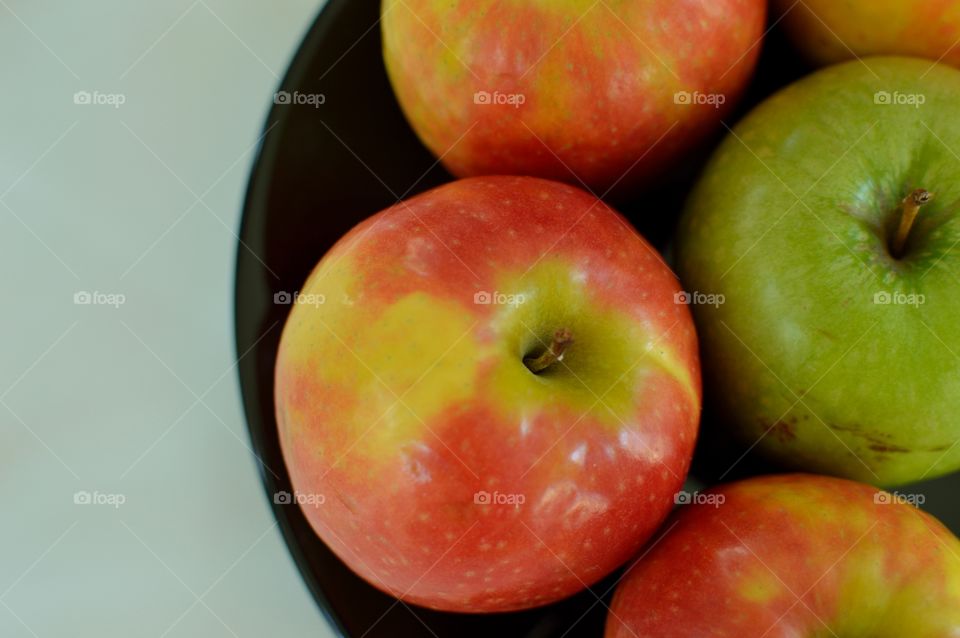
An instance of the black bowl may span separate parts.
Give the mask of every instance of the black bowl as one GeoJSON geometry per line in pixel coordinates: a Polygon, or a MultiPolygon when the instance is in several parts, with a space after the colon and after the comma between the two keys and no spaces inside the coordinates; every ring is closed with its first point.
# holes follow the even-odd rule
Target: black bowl
{"type": "MultiPolygon", "coordinates": [[[[573,627],[567,636],[594,636],[602,632],[605,609],[589,591],[555,606],[524,613],[478,616],[444,613],[402,605],[355,576],[318,538],[297,506],[274,503],[274,494],[292,491],[279,447],[272,397],[274,361],[288,305],[274,303],[275,293],[296,291],[320,257],[344,233],[361,220],[402,198],[451,179],[409,129],[390,90],[380,55],[379,4],[376,0],[332,0],[319,16],[294,59],[281,88],[291,99],[273,107],[249,186],[238,246],[236,281],[236,330],[241,386],[250,433],[265,487],[284,537],[306,583],[332,626],[344,636],[391,637],[551,636],[573,627]],[[323,94],[325,103],[317,107],[296,96],[323,94]]],[[[608,590],[613,582],[593,587],[598,593],[608,590]]]]}
{"type": "MultiPolygon", "coordinates": [[[[303,578],[332,626],[343,636],[465,638],[496,635],[500,638],[585,637],[600,636],[615,575],[562,603],[521,613],[480,615],[442,613],[400,603],[359,579],[320,541],[297,506],[275,503],[274,494],[292,491],[280,450],[274,415],[273,371],[282,325],[291,306],[275,303],[275,294],[297,290],[321,256],[354,224],[401,199],[451,179],[411,131],[393,96],[381,58],[378,0],[330,0],[305,38],[280,88],[287,93],[271,111],[249,185],[240,233],[236,271],[236,336],[239,374],[249,431],[267,494],[285,540],[303,578]]],[[[716,139],[709,141],[657,189],[619,207],[650,240],[663,249],[688,188],[716,139]]],[[[759,69],[740,112],[806,71],[775,34],[767,40],[759,69]]],[[[960,530],[960,514],[948,495],[960,481],[947,479],[913,489],[927,495],[929,508],[960,530]]],[[[741,453],[734,448],[718,455],[719,446],[709,443],[710,455],[698,453],[693,472],[706,483],[714,483],[741,453]]],[[[766,470],[762,464],[748,455],[725,480],[766,470]]]]}

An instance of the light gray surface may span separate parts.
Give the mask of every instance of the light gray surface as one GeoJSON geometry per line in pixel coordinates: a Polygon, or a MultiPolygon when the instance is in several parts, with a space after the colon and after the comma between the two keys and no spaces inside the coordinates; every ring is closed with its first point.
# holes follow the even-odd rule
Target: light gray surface
{"type": "Polygon", "coordinates": [[[4,99],[0,101],[0,242],[3,345],[0,361],[0,413],[4,522],[0,530],[0,637],[98,636],[238,637],[330,635],[291,562],[270,514],[250,452],[233,364],[232,281],[240,208],[255,144],[277,83],[322,0],[236,3],[230,0],[96,0],[89,2],[0,0],[0,43],[4,99]],[[122,306],[75,304],[74,295],[83,291],[124,295],[122,306]],[[81,91],[123,95],[123,105],[74,103],[74,94],[81,91]],[[75,504],[85,492],[122,505],[75,504]]]}

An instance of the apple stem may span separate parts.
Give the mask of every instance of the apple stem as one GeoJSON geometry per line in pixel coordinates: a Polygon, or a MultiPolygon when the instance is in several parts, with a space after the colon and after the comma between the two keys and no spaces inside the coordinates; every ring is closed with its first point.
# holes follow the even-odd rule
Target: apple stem
{"type": "Polygon", "coordinates": [[[567,348],[573,341],[572,333],[567,328],[561,328],[554,333],[552,342],[548,348],[538,356],[534,357],[527,357],[523,359],[524,364],[535,374],[539,373],[557,362],[562,360],[564,353],[567,348]]]}
{"type": "Polygon", "coordinates": [[[932,200],[933,194],[923,188],[919,188],[914,190],[904,198],[901,204],[902,208],[902,214],[899,227],[895,236],[891,251],[893,258],[900,258],[903,253],[909,233],[918,214],[920,207],[932,200]]]}

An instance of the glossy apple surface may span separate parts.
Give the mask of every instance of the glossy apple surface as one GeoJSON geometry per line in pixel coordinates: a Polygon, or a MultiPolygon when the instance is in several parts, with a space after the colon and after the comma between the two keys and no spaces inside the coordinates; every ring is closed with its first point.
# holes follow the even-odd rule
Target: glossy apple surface
{"type": "Polygon", "coordinates": [[[822,476],[796,474],[761,477],[717,487],[701,495],[703,502],[682,507],[667,523],[664,536],[638,561],[630,567],[615,594],[607,621],[606,638],[678,638],[725,636],[741,638],[798,638],[863,636],[873,638],[948,638],[960,635],[960,541],[936,519],[908,504],[915,495],[892,495],[864,484],[822,476]]]}
{"type": "Polygon", "coordinates": [[[772,11],[782,18],[780,22],[796,47],[815,63],[822,65],[873,55],[898,55],[922,57],[960,67],[960,4],[951,0],[831,0],[773,0],[772,11]]]}
{"type": "Polygon", "coordinates": [[[615,185],[622,194],[666,171],[682,154],[720,124],[748,82],[760,50],[766,10],[763,0],[647,0],[640,2],[596,2],[592,0],[382,0],[382,29],[385,64],[402,109],[422,140],[454,175],[509,174],[533,175],[586,185],[600,196],[615,185]]]}
{"type": "Polygon", "coordinates": [[[703,349],[705,382],[717,415],[742,441],[789,467],[891,485],[937,476],[960,468],[960,208],[960,120],[955,115],[960,98],[960,71],[918,59],[870,58],[820,70],[770,98],[742,120],[717,151],[691,195],[677,235],[678,271],[688,290],[724,296],[725,304],[693,306],[703,349]],[[920,210],[901,255],[892,254],[892,239],[902,218],[902,200],[919,187],[935,195],[920,210]]]}
{"type": "Polygon", "coordinates": [[[381,212],[354,228],[325,255],[304,286],[284,328],[276,368],[276,407],[283,454],[305,513],[319,536],[354,570],[372,584],[404,600],[439,609],[478,612],[526,608],[561,599],[600,579],[629,558],[663,521],[686,474],[696,436],[701,400],[696,338],[688,307],[674,302],[680,285],[658,255],[615,211],[576,187],[533,178],[488,176],[450,183],[381,212]],[[562,329],[574,338],[559,361],[535,374],[524,361],[539,357],[562,329]]]}

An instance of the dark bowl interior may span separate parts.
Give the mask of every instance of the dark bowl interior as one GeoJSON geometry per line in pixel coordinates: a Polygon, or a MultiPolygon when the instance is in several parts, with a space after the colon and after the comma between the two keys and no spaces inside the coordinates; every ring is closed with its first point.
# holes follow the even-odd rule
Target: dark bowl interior
{"type": "MultiPolygon", "coordinates": [[[[330,0],[305,38],[280,88],[290,94],[324,94],[325,102],[317,108],[309,104],[276,104],[270,112],[259,154],[252,173],[243,216],[236,267],[236,333],[239,375],[249,430],[266,491],[291,554],[316,601],[336,630],[344,636],[465,638],[495,635],[499,637],[600,636],[615,575],[564,602],[523,613],[476,615],[442,613],[400,603],[359,579],[317,538],[298,507],[273,503],[273,494],[292,490],[279,447],[273,404],[273,368],[282,327],[290,306],[274,303],[274,293],[297,290],[316,263],[340,236],[361,220],[401,199],[452,179],[415,137],[403,116],[389,86],[380,53],[379,0],[330,0]]],[[[684,197],[722,131],[701,148],[656,189],[618,207],[658,247],[665,250],[684,197]]],[[[767,38],[757,74],[736,115],[808,71],[774,30],[767,38]]],[[[692,475],[697,484],[714,484],[743,451],[711,433],[708,407],[692,475]]],[[[952,497],[960,483],[956,476],[908,488],[926,495],[926,507],[955,530],[960,530],[960,508],[952,497]]],[[[748,455],[724,480],[770,471],[761,461],[748,455]]]]}

